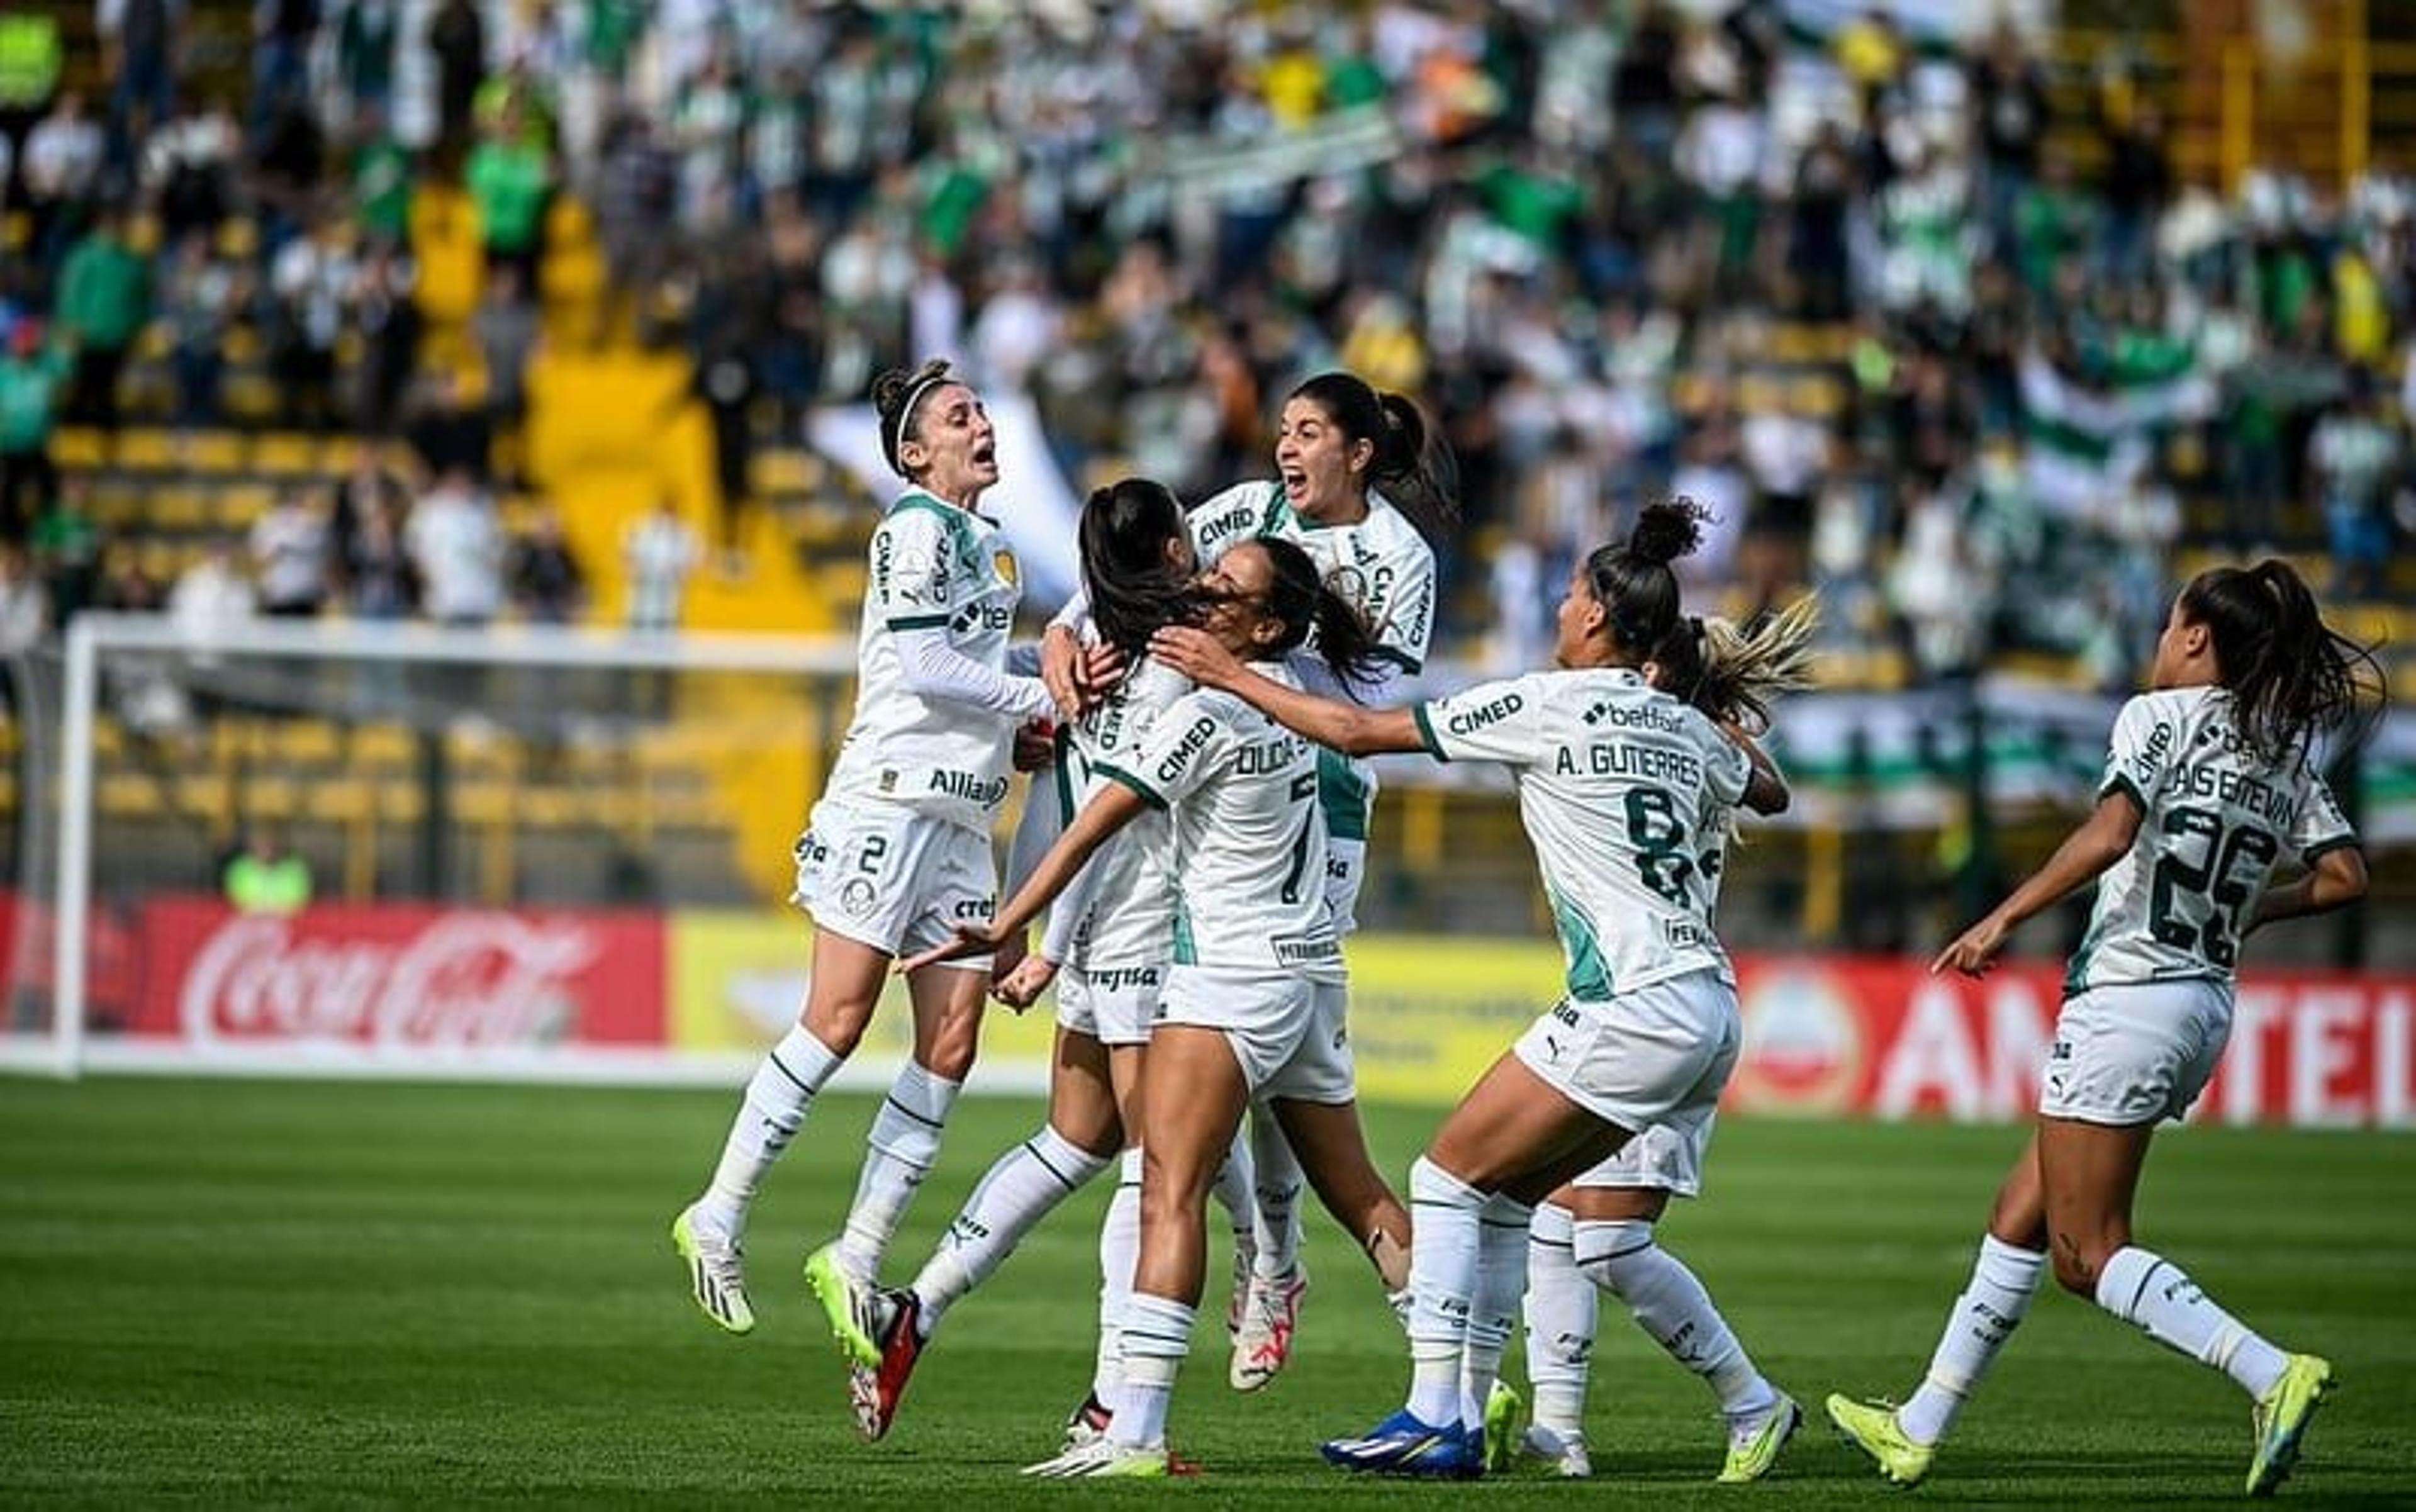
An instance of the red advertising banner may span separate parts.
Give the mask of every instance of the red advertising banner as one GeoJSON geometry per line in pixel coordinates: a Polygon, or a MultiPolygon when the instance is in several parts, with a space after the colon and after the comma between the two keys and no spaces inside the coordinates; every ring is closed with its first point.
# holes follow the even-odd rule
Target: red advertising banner
{"type": "MultiPolygon", "coordinates": [[[[1958,1121],[2021,1119],[2033,1111],[2039,1070],[2061,1000],[2061,974],[2045,966],[2007,965],[1982,980],[1931,976],[1921,963],[1889,959],[1747,957],[1739,962],[1745,1042],[1728,1106],[1746,1113],[1864,1114],[1887,1120],[1933,1115],[1958,1121]]],[[[2416,1126],[2416,979],[2401,976],[2251,973],[2239,985],[2231,1041],[2222,1067],[2192,1113],[2193,1120],[2306,1126],[2416,1126]]]]}
{"type": "Polygon", "coordinates": [[[663,918],[651,913],[467,910],[409,905],[314,908],[291,917],[237,914],[214,901],[163,900],[143,908],[143,973],[129,1028],[136,1034],[176,1036],[198,1048],[304,1044],[355,1051],[513,1051],[568,1046],[659,1046],[665,1041],[663,918]]]}

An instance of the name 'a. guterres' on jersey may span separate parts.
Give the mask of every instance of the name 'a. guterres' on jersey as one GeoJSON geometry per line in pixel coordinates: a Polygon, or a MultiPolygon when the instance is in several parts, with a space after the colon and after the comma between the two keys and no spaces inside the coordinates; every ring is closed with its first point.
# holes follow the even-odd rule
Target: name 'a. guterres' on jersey
{"type": "MultiPolygon", "coordinates": [[[[1100,775],[1123,784],[1168,815],[1162,869],[1174,882],[1177,909],[1173,963],[1258,974],[1294,975],[1329,982],[1344,979],[1339,940],[1324,893],[1326,831],[1318,799],[1317,748],[1230,693],[1196,688],[1158,713],[1148,736],[1126,762],[1101,765],[1100,775]]],[[[1285,666],[1260,662],[1254,670],[1287,686],[1299,686],[1285,666]]]]}
{"type": "Polygon", "coordinates": [[[2355,834],[2322,779],[2303,756],[2280,767],[2257,756],[2238,734],[2233,696],[2219,687],[2204,686],[2148,692],[2129,700],[2116,717],[2099,797],[2125,792],[2139,807],[2141,821],[2131,849],[2100,877],[2088,931],[2067,968],[2066,994],[2100,986],[2188,978],[2229,981],[2235,972],[2239,945],[2258,897],[2285,853],[2309,866],[2325,852],[2358,843],[2355,834]]]}
{"type": "Polygon", "coordinates": [[[1498,762],[1513,768],[1521,812],[1567,959],[1567,991],[1579,1001],[1599,1002],[1664,979],[1708,968],[1733,981],[1730,962],[1711,924],[1716,880],[1702,875],[1702,857],[1718,844],[1712,828],[1743,797],[1751,774],[1750,758],[1699,711],[1652,687],[1635,670],[1607,668],[1544,671],[1477,686],[1412,709],[1427,749],[1441,760],[1498,762]]]}
{"type": "Polygon", "coordinates": [[[1021,590],[1017,560],[995,522],[912,490],[896,499],[871,536],[868,577],[858,638],[859,675],[854,710],[824,792],[834,797],[904,806],[960,825],[987,831],[1008,791],[1013,733],[1011,718],[952,701],[921,696],[905,687],[896,637],[902,632],[940,629],[957,653],[991,671],[1004,670],[1009,637],[1021,590]]]}

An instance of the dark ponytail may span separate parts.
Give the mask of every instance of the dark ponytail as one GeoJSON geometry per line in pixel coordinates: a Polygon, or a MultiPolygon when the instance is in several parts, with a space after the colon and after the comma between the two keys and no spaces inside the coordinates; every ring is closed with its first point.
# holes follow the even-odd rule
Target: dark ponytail
{"type": "Polygon", "coordinates": [[[1595,597],[1604,608],[1620,644],[1639,658],[1649,658],[1679,624],[1681,591],[1669,563],[1693,552],[1700,542],[1700,525],[1710,516],[1691,499],[1681,496],[1645,506],[1627,540],[1599,547],[1588,556],[1584,569],[1595,597]]]}
{"type": "Polygon", "coordinates": [[[1095,491],[1083,505],[1078,526],[1080,568],[1094,623],[1103,642],[1137,662],[1156,628],[1195,620],[1199,607],[1187,575],[1169,562],[1167,547],[1186,532],[1182,507],[1170,491],[1151,479],[1128,477],[1095,491]]]}
{"type": "Polygon", "coordinates": [[[1400,394],[1378,390],[1352,373],[1335,370],[1313,377],[1296,386],[1291,397],[1317,403],[1350,444],[1367,440],[1373,448],[1367,475],[1370,485],[1411,522],[1430,547],[1441,552],[1451,540],[1459,520],[1457,461],[1448,444],[1414,401],[1400,394]]]}
{"type": "Polygon", "coordinates": [[[1379,660],[1374,634],[1352,603],[1326,583],[1312,558],[1295,543],[1276,537],[1262,537],[1249,544],[1265,551],[1271,572],[1262,612],[1281,626],[1283,634],[1266,649],[1271,656],[1288,653],[1314,638],[1314,653],[1346,688],[1376,681],[1379,660]]]}
{"type": "Polygon", "coordinates": [[[2261,760],[2285,767],[2303,757],[2315,734],[2357,721],[2362,704],[2378,713],[2387,696],[2383,675],[2370,650],[2327,627],[2311,590],[2289,564],[2271,557],[2252,568],[2219,567],[2201,572],[2182,591],[2180,605],[2184,618],[2209,628],[2223,686],[2233,694],[2237,733],[2261,760]]]}
{"type": "Polygon", "coordinates": [[[901,370],[885,370],[873,380],[871,395],[879,419],[880,441],[885,461],[894,472],[910,482],[918,480],[903,467],[899,455],[904,442],[915,438],[914,418],[924,400],[940,386],[956,381],[947,359],[932,358],[912,372],[901,370]]]}

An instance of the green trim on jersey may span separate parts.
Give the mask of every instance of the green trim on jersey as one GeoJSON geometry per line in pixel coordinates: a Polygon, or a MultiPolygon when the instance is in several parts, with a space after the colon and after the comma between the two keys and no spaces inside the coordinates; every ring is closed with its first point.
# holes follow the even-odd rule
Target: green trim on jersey
{"type": "Polygon", "coordinates": [[[1287,519],[1299,519],[1291,508],[1284,485],[1278,480],[1262,514],[1256,535],[1260,537],[1271,537],[1278,531],[1287,519]]]}
{"type": "Polygon", "coordinates": [[[1598,1004],[1611,1000],[1613,982],[1592,921],[1564,899],[1555,894],[1550,899],[1557,930],[1562,939],[1567,962],[1565,984],[1572,999],[1598,1004]]]}
{"type": "Polygon", "coordinates": [[[2069,961],[2062,987],[2062,996],[2068,999],[2086,990],[2088,970],[2099,942],[2099,930],[2093,923],[2069,961]]]}
{"type": "Polygon", "coordinates": [[[2119,792],[2128,796],[2143,816],[2148,812],[2148,801],[2127,774],[2117,773],[2106,780],[2100,790],[2098,797],[2101,802],[2106,796],[2119,792]]]}
{"type": "Polygon", "coordinates": [[[1367,839],[1370,795],[1367,784],[1346,757],[1320,747],[1317,750],[1318,794],[1329,838],[1363,841],[1367,839]]]}
{"type": "Polygon", "coordinates": [[[1129,789],[1153,808],[1163,810],[1168,807],[1167,800],[1146,780],[1118,766],[1103,763],[1093,769],[1093,775],[1114,781],[1129,789]]]}
{"type": "Polygon", "coordinates": [[[1191,930],[1188,912],[1178,895],[1172,924],[1171,964],[1198,965],[1196,946],[1191,930]]]}
{"type": "Polygon", "coordinates": [[[1430,703],[1412,704],[1412,717],[1421,740],[1427,751],[1437,761],[1448,763],[1451,759],[1437,737],[1430,718],[1430,703]]]}
{"type": "Polygon", "coordinates": [[[2299,854],[2302,864],[2309,866],[2322,856],[2343,849],[2362,849],[2362,841],[2353,834],[2344,834],[2320,841],[2299,854]]]}
{"type": "Polygon", "coordinates": [[[900,616],[883,621],[883,627],[890,632],[926,628],[945,627],[951,623],[953,616],[945,613],[900,616]]]}
{"type": "Polygon", "coordinates": [[[1076,756],[1069,727],[1060,724],[1053,736],[1054,753],[1052,771],[1061,817],[1061,826],[1071,824],[1077,812],[1076,793],[1070,766],[1076,756]]]}
{"type": "Polygon", "coordinates": [[[972,512],[944,503],[927,493],[910,492],[898,496],[884,513],[884,522],[911,509],[933,514],[942,520],[960,560],[968,565],[977,565],[979,560],[972,527],[967,523],[972,512]]]}

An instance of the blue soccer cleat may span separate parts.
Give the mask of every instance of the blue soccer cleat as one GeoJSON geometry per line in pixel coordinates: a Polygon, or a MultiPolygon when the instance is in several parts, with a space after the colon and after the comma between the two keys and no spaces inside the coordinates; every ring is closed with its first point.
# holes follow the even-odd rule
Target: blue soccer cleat
{"type": "Polygon", "coordinates": [[[1482,1429],[1467,1429],[1456,1424],[1441,1427],[1427,1425],[1403,1409],[1361,1436],[1329,1441],[1321,1447],[1323,1458],[1331,1464],[1355,1472],[1442,1479],[1475,1479],[1483,1474],[1484,1442],[1482,1429]]]}

